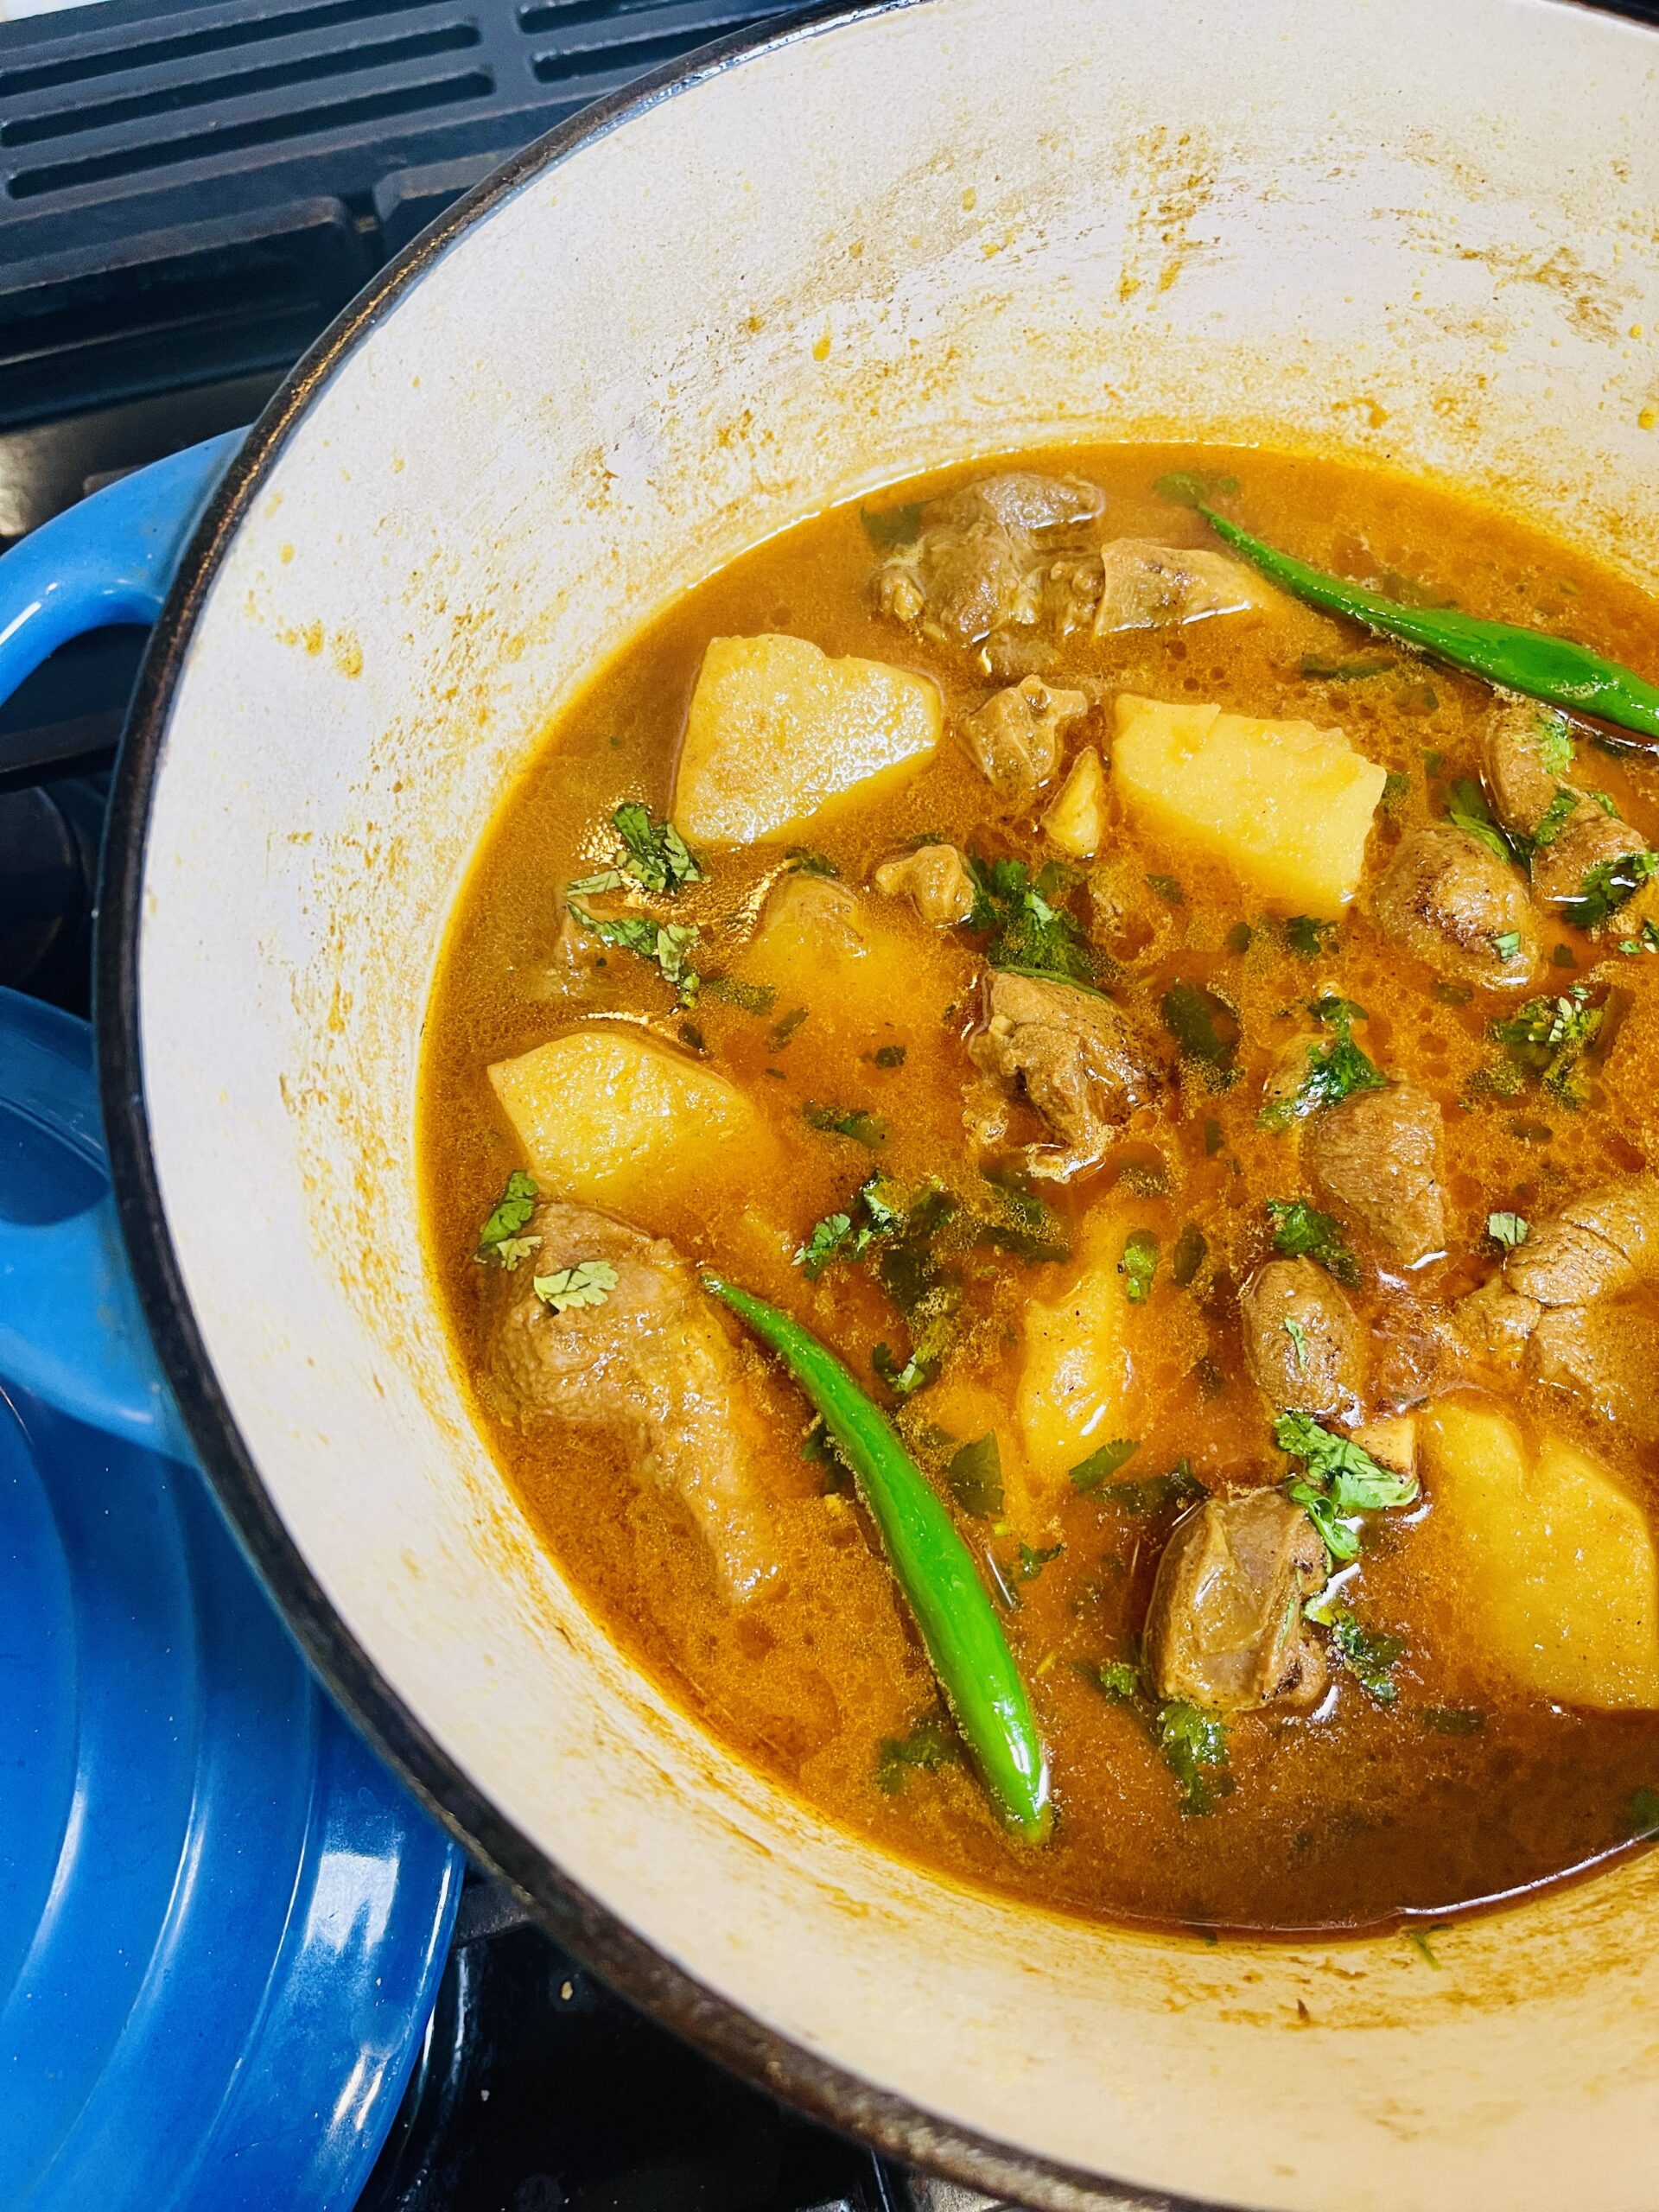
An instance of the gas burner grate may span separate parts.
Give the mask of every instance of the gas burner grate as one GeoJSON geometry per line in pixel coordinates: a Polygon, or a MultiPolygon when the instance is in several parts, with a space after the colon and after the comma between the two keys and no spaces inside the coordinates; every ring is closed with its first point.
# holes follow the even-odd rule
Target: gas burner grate
{"type": "Polygon", "coordinates": [[[156,10],[144,0],[110,0],[97,10],[0,26],[0,431],[208,381],[285,368],[391,252],[505,156],[590,101],[720,35],[785,15],[796,0],[177,0],[156,10]]]}

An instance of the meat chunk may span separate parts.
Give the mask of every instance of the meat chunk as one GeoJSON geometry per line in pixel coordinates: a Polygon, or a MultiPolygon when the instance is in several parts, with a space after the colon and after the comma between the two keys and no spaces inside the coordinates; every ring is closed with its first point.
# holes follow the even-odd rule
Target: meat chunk
{"type": "Polygon", "coordinates": [[[1032,806],[1040,786],[1052,777],[1059,763],[1063,731],[1088,712],[1090,702],[1081,691],[1052,689],[1034,674],[995,693],[960,726],[963,741],[1000,801],[1011,812],[1025,811],[1032,806]]]}
{"type": "Polygon", "coordinates": [[[790,872],[780,876],[768,893],[761,912],[757,939],[790,947],[832,947],[838,955],[857,957],[868,950],[867,937],[861,920],[858,894],[841,880],[815,874],[790,872]]]}
{"type": "Polygon", "coordinates": [[[1385,1089],[1360,1092],[1313,1116],[1303,1128],[1302,1156],[1314,1179],[1338,1205],[1359,1217],[1374,1236],[1408,1265],[1414,1266],[1446,1250],[1446,1222],[1442,1188],[1442,1117],[1434,1100],[1412,1084],[1396,1082],[1385,1089]]]}
{"type": "Polygon", "coordinates": [[[1268,592],[1238,562],[1212,550],[1173,547],[1146,539],[1124,537],[1109,541],[1101,550],[1102,582],[1093,626],[1096,636],[1132,630],[1181,625],[1218,615],[1258,611],[1266,602],[1268,592]]]}
{"type": "Polygon", "coordinates": [[[1359,1324],[1341,1289],[1310,1259],[1271,1260],[1251,1277],[1240,1292],[1239,1303],[1246,1360],[1253,1376],[1275,1411],[1299,1410],[1320,1418],[1333,1417],[1350,1421],[1357,1416],[1364,1390],[1364,1351],[1359,1324]]]}
{"type": "Polygon", "coordinates": [[[960,851],[949,843],[930,843],[908,855],[881,863],[874,873],[875,888],[886,896],[910,898],[920,918],[929,925],[944,927],[967,920],[976,901],[974,886],[960,851]]]}
{"type": "Polygon", "coordinates": [[[525,1427],[544,1419],[615,1432],[637,1454],[639,1474],[680,1501],[706,1545],[719,1586],[728,1600],[751,1598],[776,1572],[772,1500],[760,1471],[765,1440],[761,1415],[722,1321],[673,1247],[592,1209],[548,1200],[538,1205],[525,1234],[538,1241],[512,1269],[490,1265],[485,1287],[486,1367],[493,1396],[505,1417],[525,1427]],[[606,1263],[616,1278],[600,1302],[554,1312],[537,1292],[535,1283],[595,1260],[606,1263]]]}
{"type": "Polygon", "coordinates": [[[1433,823],[1419,828],[1402,841],[1376,890],[1376,917],[1382,931],[1446,978],[1496,989],[1526,986],[1537,970],[1541,950],[1539,923],[1524,881],[1517,871],[1472,836],[1448,823],[1433,823]]]}
{"type": "Polygon", "coordinates": [[[1010,1092],[1020,1087],[1055,1135],[1056,1147],[1034,1148],[1030,1165],[1036,1174],[1058,1179],[1099,1160],[1115,1128],[1154,1094],[1161,1079],[1156,1061],[1115,1004],[1093,991],[1018,974],[995,971],[986,980],[986,1026],[969,1041],[969,1051],[976,1066],[1010,1092]]]}
{"type": "Polygon", "coordinates": [[[1482,732],[1482,766],[1498,821],[1517,835],[1531,837],[1551,807],[1572,764],[1571,742],[1559,717],[1534,701],[1503,696],[1496,702],[1482,732]]]}
{"type": "Polygon", "coordinates": [[[1223,1713],[1255,1709],[1279,1699],[1308,1708],[1322,1695],[1327,1675],[1324,1654],[1303,1621],[1302,1600],[1323,1585],[1326,1573],[1325,1547],[1306,1514],[1277,1489],[1266,1488],[1205,1503],[1178,1525],[1160,1563],[1147,1621],[1145,1649],[1158,1694],[1223,1713]]]}
{"type": "MultiPolygon", "coordinates": [[[[1649,847],[1640,833],[1617,814],[1609,814],[1599,804],[1580,796],[1570,817],[1550,842],[1535,849],[1531,864],[1534,895],[1548,905],[1566,911],[1566,919],[1579,918],[1570,912],[1574,903],[1595,890],[1594,872],[1604,871],[1611,879],[1605,887],[1612,893],[1608,908],[1616,907],[1643,879],[1642,869],[1649,864],[1649,847]]],[[[1588,925],[1598,928],[1607,915],[1597,914],[1588,925]]]]}
{"type": "Polygon", "coordinates": [[[1569,1393],[1604,1420],[1643,1445],[1659,1440],[1659,1395],[1654,1387],[1659,1374],[1659,1317],[1637,1304],[1618,1303],[1560,1307],[1541,1313],[1527,1346],[1526,1371],[1531,1379],[1569,1393]]]}
{"type": "Polygon", "coordinates": [[[918,537],[885,563],[877,579],[878,602],[888,615],[944,643],[972,648],[1006,626],[1036,625],[1043,612],[1046,569],[1071,536],[1101,513],[1105,498],[1097,486],[1076,480],[1014,470],[959,487],[925,505],[918,537]]]}
{"type": "Polygon", "coordinates": [[[1567,1203],[1551,1220],[1535,1225],[1527,1242],[1509,1254],[1503,1271],[1508,1289],[1548,1306],[1583,1304],[1611,1298],[1659,1279],[1659,1178],[1644,1173],[1596,1186],[1567,1203]]]}
{"type": "Polygon", "coordinates": [[[1502,1369],[1517,1370],[1525,1355],[1526,1347],[1542,1310],[1536,1300],[1517,1294],[1507,1287],[1501,1273],[1459,1301],[1452,1318],[1458,1336],[1476,1352],[1477,1357],[1502,1369]]]}

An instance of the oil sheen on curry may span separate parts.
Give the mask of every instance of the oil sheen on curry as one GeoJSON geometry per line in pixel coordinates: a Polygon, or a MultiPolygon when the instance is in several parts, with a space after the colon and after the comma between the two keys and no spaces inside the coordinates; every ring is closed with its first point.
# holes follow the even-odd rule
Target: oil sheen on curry
{"type": "Polygon", "coordinates": [[[731,1750],[836,1820],[933,1869],[1072,1913],[1205,1929],[1367,1928],[1497,1899],[1590,1866],[1659,1830],[1659,769],[1612,734],[1291,596],[1250,549],[1257,539],[1409,610],[1455,609],[1576,641],[1628,669],[1659,672],[1659,607],[1581,551],[1429,486],[1303,456],[1126,447],[1057,450],[938,474],[810,519],[686,593],[586,686],[504,803],[458,905],[428,1023],[422,1116],[426,1225],[460,1363],[492,1449],[563,1570],[610,1631],[731,1750]]]}

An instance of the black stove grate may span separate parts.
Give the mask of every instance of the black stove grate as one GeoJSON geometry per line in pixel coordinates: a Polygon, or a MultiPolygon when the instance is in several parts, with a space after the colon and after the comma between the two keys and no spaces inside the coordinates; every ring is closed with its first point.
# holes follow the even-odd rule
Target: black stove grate
{"type": "Polygon", "coordinates": [[[211,379],[286,368],[383,262],[447,204],[512,151],[597,98],[721,34],[785,14],[798,0],[109,0],[93,10],[0,26],[0,430],[211,379]]]}

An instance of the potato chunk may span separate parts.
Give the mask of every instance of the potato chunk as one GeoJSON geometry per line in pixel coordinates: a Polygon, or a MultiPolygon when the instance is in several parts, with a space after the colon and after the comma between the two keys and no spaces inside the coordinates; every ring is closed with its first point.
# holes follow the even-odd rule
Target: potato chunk
{"type": "Polygon", "coordinates": [[[1367,838],[1386,779],[1384,768],[1357,754],[1342,732],[1295,721],[1275,722],[1225,712],[1217,706],[1173,705],[1124,694],[1116,699],[1112,773],[1128,808],[1154,832],[1226,861],[1267,899],[1287,912],[1334,919],[1352,899],[1361,880],[1367,838]]]}
{"type": "Polygon", "coordinates": [[[726,1079],[630,1027],[607,1026],[573,1030],[516,1058],[490,1065],[487,1074],[545,1195],[611,1210],[656,1227],[665,1203],[690,1198],[712,1179],[741,1179],[752,1171],[756,1147],[769,1141],[763,1124],[746,1096],[726,1079]]]}
{"type": "Polygon", "coordinates": [[[872,779],[897,782],[922,766],[937,747],[942,731],[942,698],[931,679],[884,664],[850,657],[833,660],[809,641],[773,632],[753,638],[715,637],[706,646],[677,772],[671,814],[686,837],[712,844],[783,842],[798,836],[828,804],[861,785],[863,798],[879,795],[872,779]]]}
{"type": "Polygon", "coordinates": [[[1592,1459],[1564,1442],[1548,1441],[1530,1459],[1514,1425],[1491,1409],[1452,1400],[1429,1413],[1423,1427],[1438,1534],[1452,1544],[1466,1631],[1491,1661],[1539,1695],[1589,1707],[1659,1707],[1659,1576],[1648,1520],[1637,1505],[1592,1459]]]}

